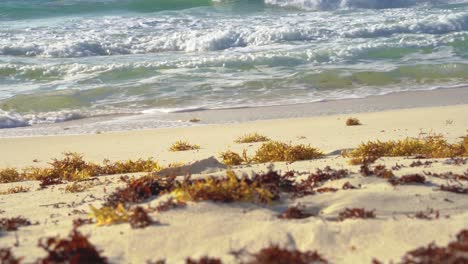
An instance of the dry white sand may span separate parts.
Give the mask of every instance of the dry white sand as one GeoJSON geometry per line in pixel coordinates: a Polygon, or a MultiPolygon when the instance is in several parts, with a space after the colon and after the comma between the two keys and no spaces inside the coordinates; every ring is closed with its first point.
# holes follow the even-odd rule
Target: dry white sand
{"type": "MultiPolygon", "coordinates": [[[[384,180],[373,177],[362,177],[358,172],[360,167],[348,165],[347,160],[331,154],[324,159],[292,163],[274,163],[275,170],[307,172],[328,166],[338,169],[345,168],[354,172],[349,178],[328,182],[323,186],[340,188],[347,181],[361,188],[354,190],[340,190],[334,193],[317,194],[297,199],[285,198],[270,205],[256,205],[248,203],[221,204],[209,202],[189,203],[187,207],[160,213],[151,213],[152,217],[162,223],[142,229],[131,229],[128,223],[102,227],[87,224],[79,229],[114,263],[144,263],[148,260],[167,259],[168,263],[182,263],[188,257],[196,258],[207,255],[220,258],[226,263],[236,263],[230,251],[244,248],[254,252],[272,243],[301,250],[316,250],[332,263],[370,263],[374,257],[385,262],[398,260],[408,251],[435,241],[440,245],[446,245],[460,230],[468,228],[468,195],[437,191],[435,187],[447,181],[427,176],[428,183],[423,185],[392,186],[384,180]],[[354,207],[375,210],[376,219],[335,221],[339,212],[354,207]],[[301,220],[281,220],[276,217],[289,206],[300,204],[309,212],[319,215],[301,220]],[[435,220],[422,220],[409,217],[428,208],[439,210],[441,217],[435,220]]],[[[453,141],[466,134],[468,126],[468,105],[412,109],[352,115],[362,120],[363,126],[347,127],[343,124],[349,115],[266,121],[226,125],[213,125],[196,127],[75,136],[0,139],[0,167],[14,167],[21,168],[32,165],[46,165],[47,161],[65,151],[81,152],[88,160],[99,161],[105,158],[113,160],[154,157],[164,164],[172,162],[192,162],[208,158],[228,149],[241,152],[245,147],[251,154],[260,144],[234,144],[233,140],[244,133],[258,132],[277,140],[288,142],[312,144],[327,153],[356,146],[363,141],[378,139],[385,140],[417,136],[421,133],[440,133],[453,141]],[[200,151],[168,152],[169,145],[180,138],[202,146],[200,151]]],[[[73,219],[87,215],[73,214],[74,210],[89,210],[89,204],[100,206],[107,195],[121,183],[118,176],[107,176],[100,180],[110,179],[110,183],[99,185],[85,192],[74,194],[64,192],[64,184],[38,191],[38,182],[0,184],[0,191],[19,185],[33,187],[31,192],[0,196],[0,209],[5,211],[0,217],[14,217],[20,215],[40,223],[38,225],[23,227],[17,232],[19,247],[13,247],[17,239],[14,232],[0,234],[0,247],[11,246],[16,256],[24,256],[27,264],[46,254],[37,245],[38,238],[58,235],[65,237],[71,229],[73,219]]],[[[445,158],[425,167],[407,167],[416,160],[402,157],[382,159],[376,162],[391,167],[397,163],[407,166],[395,172],[398,176],[426,171],[463,173],[467,171],[468,165],[445,164],[445,158]]],[[[237,174],[267,171],[268,164],[235,167],[237,174]]],[[[168,196],[162,196],[142,204],[156,206],[168,196]]],[[[226,173],[220,167],[209,175],[222,176],[226,173]]],[[[198,167],[196,172],[202,172],[201,178],[207,175],[198,167]]],[[[464,187],[468,187],[466,182],[461,182],[464,187]]]]}

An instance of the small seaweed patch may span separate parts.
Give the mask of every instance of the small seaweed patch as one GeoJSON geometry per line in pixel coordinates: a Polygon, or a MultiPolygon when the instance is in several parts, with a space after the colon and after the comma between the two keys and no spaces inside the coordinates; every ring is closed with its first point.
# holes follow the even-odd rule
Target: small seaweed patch
{"type": "Polygon", "coordinates": [[[417,212],[414,216],[414,218],[426,220],[430,220],[439,219],[440,215],[440,212],[431,208],[429,208],[425,211],[423,211],[417,212]]]}
{"type": "Polygon", "coordinates": [[[60,263],[88,263],[101,264],[108,263],[107,258],[100,255],[102,253],[96,249],[95,246],[90,243],[87,237],[82,235],[75,227],[71,232],[68,238],[60,239],[57,237],[52,237],[44,239],[39,239],[38,246],[42,248],[47,252],[47,256],[37,261],[37,263],[45,264],[60,263]]]}
{"type": "Polygon", "coordinates": [[[42,179],[40,185],[40,189],[44,189],[51,185],[56,185],[64,183],[61,179],[57,178],[47,177],[42,179]]]}
{"type": "Polygon", "coordinates": [[[16,169],[10,168],[6,168],[8,169],[4,169],[0,170],[0,183],[5,183],[16,182],[25,180],[24,175],[20,174],[16,169]]]}
{"type": "Polygon", "coordinates": [[[275,197],[268,188],[264,187],[260,181],[251,180],[245,177],[243,178],[238,178],[233,171],[227,171],[227,178],[220,178],[210,177],[203,179],[199,179],[195,180],[187,179],[177,186],[171,193],[177,200],[182,202],[191,201],[211,201],[228,203],[238,201],[264,203],[268,203],[275,197]]]}
{"type": "Polygon", "coordinates": [[[316,251],[307,251],[291,250],[281,247],[277,245],[272,245],[262,249],[258,252],[254,253],[249,253],[244,250],[233,252],[232,253],[240,263],[245,264],[281,264],[285,263],[304,264],[325,264],[330,263],[325,259],[316,251]],[[241,259],[247,259],[244,261],[241,259]]]}
{"type": "Polygon", "coordinates": [[[353,185],[349,182],[347,182],[343,184],[342,189],[345,190],[353,189],[357,189],[359,188],[353,185]]]}
{"type": "Polygon", "coordinates": [[[169,151],[174,152],[183,151],[196,150],[200,149],[200,146],[195,144],[190,144],[189,142],[185,141],[175,141],[177,142],[173,143],[169,149],[169,151]]]}
{"type": "Polygon", "coordinates": [[[220,156],[224,164],[228,166],[236,166],[240,165],[244,163],[249,163],[247,162],[249,161],[242,157],[238,154],[232,151],[228,150],[229,151],[223,152],[220,155],[220,156]]]}
{"type": "Polygon", "coordinates": [[[301,144],[299,145],[295,145],[274,141],[269,141],[262,144],[256,152],[253,157],[248,157],[245,150],[244,151],[242,156],[229,150],[221,154],[221,157],[226,165],[237,165],[251,163],[285,162],[291,162],[321,158],[325,155],[321,151],[308,145],[301,144]]]}
{"type": "Polygon", "coordinates": [[[318,188],[316,191],[319,193],[337,192],[338,190],[339,189],[328,187],[324,187],[322,188],[318,188]]]}
{"type": "Polygon", "coordinates": [[[468,181],[468,171],[467,171],[463,174],[458,174],[451,172],[442,173],[438,174],[439,173],[423,172],[427,175],[430,176],[447,180],[464,181],[468,181]]]}
{"type": "Polygon", "coordinates": [[[129,222],[132,228],[144,228],[155,223],[152,219],[143,208],[138,206],[133,211],[129,219],[129,222]]]}
{"type": "Polygon", "coordinates": [[[355,118],[348,118],[346,121],[346,125],[349,126],[357,126],[362,125],[359,119],[355,118]]]}
{"type": "Polygon", "coordinates": [[[408,138],[396,141],[392,140],[384,142],[380,140],[363,143],[355,150],[342,153],[346,157],[351,158],[350,164],[356,165],[367,163],[371,163],[382,157],[410,156],[415,155],[427,158],[442,158],[462,156],[468,156],[468,137],[464,137],[462,141],[452,144],[448,143],[444,136],[429,136],[421,138],[408,138]]]}
{"type": "Polygon", "coordinates": [[[24,226],[29,226],[33,224],[27,219],[23,217],[19,216],[20,217],[6,218],[0,218],[0,231],[15,231],[19,229],[17,228],[24,226]]]}
{"type": "Polygon", "coordinates": [[[186,205],[186,203],[184,202],[178,201],[172,197],[169,198],[169,199],[161,203],[156,207],[156,211],[159,212],[165,212],[173,209],[185,207],[186,205]]]}
{"type": "Polygon", "coordinates": [[[419,160],[417,161],[412,162],[409,166],[412,167],[419,167],[424,166],[426,167],[430,166],[433,162],[431,161],[427,161],[423,162],[419,160]]]}
{"type": "Polygon", "coordinates": [[[80,181],[89,179],[91,177],[103,175],[108,175],[141,172],[151,172],[160,170],[161,166],[155,161],[151,159],[143,160],[144,159],[122,161],[112,162],[108,160],[104,160],[103,164],[101,165],[85,161],[82,155],[72,152],[65,152],[63,158],[59,159],[54,159],[49,163],[50,167],[46,168],[32,167],[25,168],[21,173],[14,169],[8,169],[0,170],[0,183],[15,182],[27,180],[37,180],[42,181],[43,188],[49,185],[62,183],[62,181],[80,181]]]}
{"type": "Polygon", "coordinates": [[[199,260],[195,260],[190,258],[186,259],[186,264],[222,264],[222,261],[220,259],[208,257],[205,256],[205,257],[200,258],[199,260]]]}
{"type": "Polygon", "coordinates": [[[29,192],[31,188],[29,187],[17,186],[15,187],[9,188],[9,189],[5,191],[1,191],[0,194],[1,195],[14,194],[18,193],[22,193],[29,192]]]}
{"type": "Polygon", "coordinates": [[[126,180],[126,186],[122,188],[119,188],[113,193],[106,198],[105,206],[114,207],[114,208],[120,204],[127,208],[132,204],[136,203],[140,203],[153,196],[158,195],[163,192],[167,192],[171,191],[174,187],[175,181],[175,177],[158,177],[147,176],[136,179],[126,180]]]}
{"type": "Polygon", "coordinates": [[[116,208],[111,207],[107,207],[105,206],[99,209],[95,208],[94,206],[90,205],[91,212],[89,216],[96,220],[97,225],[101,226],[104,225],[118,224],[119,223],[128,222],[129,217],[129,213],[127,211],[122,205],[123,204],[119,204],[116,208]]]}
{"type": "Polygon", "coordinates": [[[11,251],[11,249],[9,248],[0,248],[0,263],[5,264],[19,264],[21,263],[23,258],[16,258],[11,251]]]}
{"type": "Polygon", "coordinates": [[[333,169],[329,166],[327,166],[323,169],[318,169],[314,172],[316,173],[311,173],[307,179],[308,181],[312,181],[313,182],[315,187],[316,187],[328,181],[330,181],[342,179],[347,177],[351,174],[348,170],[342,169],[337,170],[333,169]]]}
{"type": "Polygon", "coordinates": [[[390,179],[394,177],[394,175],[392,171],[387,169],[386,166],[382,165],[376,165],[372,170],[366,162],[365,164],[361,165],[360,172],[362,175],[367,177],[371,176],[375,176],[379,178],[390,179]]]}
{"type": "Polygon", "coordinates": [[[93,187],[94,185],[93,183],[87,182],[74,182],[70,184],[68,184],[65,188],[65,192],[72,193],[76,193],[83,192],[93,187]]]}
{"type": "Polygon", "coordinates": [[[450,185],[441,185],[438,190],[442,191],[455,193],[460,194],[468,194],[468,188],[464,188],[460,186],[450,185]]]}
{"type": "Polygon", "coordinates": [[[307,213],[303,211],[303,209],[298,206],[292,206],[294,207],[290,207],[285,211],[282,214],[278,215],[278,218],[283,219],[304,219],[313,216],[313,214],[307,213]]]}
{"type": "Polygon", "coordinates": [[[267,137],[256,132],[254,133],[246,134],[237,138],[234,142],[237,143],[241,144],[242,143],[253,143],[270,141],[271,140],[267,137]]]}
{"type": "Polygon", "coordinates": [[[89,218],[83,219],[85,218],[78,218],[73,220],[73,227],[77,228],[82,226],[85,225],[94,223],[93,219],[89,218]]]}
{"type": "Polygon", "coordinates": [[[468,263],[468,230],[463,230],[457,234],[455,241],[451,242],[445,247],[441,247],[437,246],[434,242],[425,247],[421,247],[411,251],[405,254],[402,259],[401,264],[412,264],[435,263],[468,263]]]}
{"type": "Polygon", "coordinates": [[[416,184],[422,184],[426,183],[426,178],[423,176],[419,174],[410,174],[412,175],[407,175],[400,177],[393,177],[389,179],[388,180],[389,183],[395,186],[397,185],[416,184]]]}
{"type": "Polygon", "coordinates": [[[325,155],[321,151],[308,145],[294,145],[280,142],[276,141],[271,141],[262,144],[255,154],[252,160],[257,163],[278,162],[286,161],[287,162],[293,162],[298,161],[316,159],[321,158],[325,155]]]}
{"type": "Polygon", "coordinates": [[[197,123],[201,121],[201,119],[197,118],[193,118],[188,121],[192,123],[197,123]]]}
{"type": "Polygon", "coordinates": [[[347,219],[368,219],[375,218],[375,210],[369,211],[367,211],[363,208],[355,208],[349,209],[351,208],[346,208],[344,211],[339,213],[338,219],[341,221],[343,221],[347,219]]]}
{"type": "Polygon", "coordinates": [[[464,165],[468,162],[468,158],[456,157],[452,157],[454,158],[446,159],[448,160],[444,161],[444,164],[451,165],[455,165],[459,166],[464,165]]]}

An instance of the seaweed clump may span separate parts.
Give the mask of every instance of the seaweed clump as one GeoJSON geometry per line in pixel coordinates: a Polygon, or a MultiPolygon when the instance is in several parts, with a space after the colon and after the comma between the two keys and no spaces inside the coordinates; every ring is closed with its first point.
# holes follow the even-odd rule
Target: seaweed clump
{"type": "Polygon", "coordinates": [[[422,211],[418,212],[413,216],[418,219],[428,220],[439,219],[440,215],[440,212],[431,208],[429,208],[425,211],[422,211]]]}
{"type": "Polygon", "coordinates": [[[0,248],[0,263],[5,264],[19,264],[21,263],[23,258],[16,258],[11,251],[11,249],[9,248],[0,248]]]}
{"type": "Polygon", "coordinates": [[[20,174],[16,169],[10,168],[6,168],[8,169],[4,169],[0,170],[0,183],[5,183],[16,182],[25,180],[25,179],[24,175],[20,174]]]}
{"type": "Polygon", "coordinates": [[[278,218],[283,219],[304,219],[312,216],[314,215],[303,211],[303,209],[297,206],[292,206],[294,207],[290,207],[285,211],[282,214],[278,215],[278,218]]]}
{"type": "Polygon", "coordinates": [[[344,156],[351,158],[350,164],[357,165],[367,163],[371,163],[382,157],[386,157],[409,156],[416,155],[428,158],[450,158],[460,156],[468,156],[468,136],[464,137],[462,141],[452,144],[448,143],[445,137],[438,135],[419,138],[408,138],[396,141],[392,140],[384,142],[380,140],[363,143],[355,150],[343,153],[344,156]]]}
{"type": "Polygon", "coordinates": [[[254,133],[246,134],[237,138],[235,141],[235,143],[240,143],[238,144],[245,143],[253,143],[270,141],[271,140],[267,137],[256,132],[254,133]]]}
{"type": "Polygon", "coordinates": [[[238,154],[232,151],[229,150],[220,154],[222,160],[225,165],[232,166],[236,166],[240,165],[244,163],[249,163],[247,162],[249,161],[242,157],[238,154]]]}
{"type": "Polygon", "coordinates": [[[275,196],[269,189],[263,186],[261,181],[255,180],[251,180],[245,177],[239,178],[231,171],[227,171],[227,178],[220,178],[210,177],[203,179],[199,179],[195,180],[187,179],[181,183],[171,192],[177,200],[182,202],[191,201],[204,201],[208,200],[218,202],[228,203],[238,201],[251,201],[261,203],[269,203],[275,196]]]}
{"type": "Polygon", "coordinates": [[[144,159],[122,161],[112,162],[108,160],[104,160],[103,164],[101,165],[85,161],[82,155],[74,152],[65,152],[63,159],[54,159],[49,163],[50,167],[46,168],[32,167],[25,168],[21,173],[14,169],[8,169],[0,170],[0,183],[17,182],[27,180],[38,180],[42,182],[42,189],[49,185],[59,184],[63,181],[79,181],[86,180],[95,176],[142,172],[148,172],[157,171],[161,169],[160,165],[155,161],[151,159],[143,160],[144,159]]]}
{"type": "Polygon", "coordinates": [[[20,217],[6,218],[0,218],[0,231],[14,231],[18,230],[19,227],[24,226],[29,226],[33,224],[27,219],[23,217],[19,216],[20,217]]]}
{"type": "Polygon", "coordinates": [[[414,184],[423,184],[426,182],[426,178],[424,176],[417,174],[410,174],[412,175],[407,175],[397,178],[398,177],[393,177],[389,179],[388,180],[389,183],[395,186],[397,185],[414,184]]]}
{"type": "Polygon", "coordinates": [[[200,146],[195,144],[190,144],[189,142],[185,141],[175,141],[177,142],[173,143],[169,149],[169,151],[174,152],[181,151],[196,150],[200,149],[200,146]]]}
{"type": "Polygon", "coordinates": [[[96,224],[100,226],[104,225],[108,225],[126,222],[128,222],[129,217],[129,213],[128,212],[122,205],[123,204],[119,204],[118,206],[114,208],[105,206],[101,208],[98,209],[91,205],[90,204],[91,213],[88,215],[96,220],[96,224]]]}
{"type": "Polygon", "coordinates": [[[142,202],[151,197],[156,196],[163,192],[167,192],[171,191],[174,187],[175,181],[175,177],[160,177],[146,176],[137,179],[133,179],[126,181],[126,187],[118,188],[115,192],[108,196],[104,205],[106,206],[115,207],[121,204],[127,209],[131,204],[138,203],[142,202]]]}
{"type": "MultiPolygon", "coordinates": [[[[309,175],[306,179],[302,179],[299,183],[294,184],[294,188],[293,195],[295,197],[301,197],[314,194],[317,190],[315,189],[319,187],[324,183],[328,181],[342,179],[348,177],[350,173],[348,170],[341,169],[339,170],[332,169],[332,168],[328,166],[323,169],[318,169],[313,173],[309,175]]],[[[322,188],[321,192],[331,191],[332,189],[328,189],[322,188]]],[[[334,191],[338,191],[335,188],[334,191]]]]}
{"type": "Polygon", "coordinates": [[[1,195],[11,194],[22,193],[29,192],[31,188],[29,187],[18,186],[10,188],[9,189],[5,191],[1,191],[0,194],[1,195]]]}
{"type": "Polygon", "coordinates": [[[457,235],[455,241],[451,242],[445,247],[441,247],[437,246],[434,242],[425,247],[421,247],[411,251],[405,254],[402,259],[401,264],[412,264],[435,263],[468,263],[468,230],[461,230],[457,235]]]}
{"type": "Polygon", "coordinates": [[[143,208],[138,206],[133,210],[132,214],[129,219],[129,222],[132,228],[144,228],[156,222],[152,220],[152,219],[143,208]]]}
{"type": "Polygon", "coordinates": [[[284,162],[282,161],[291,162],[315,159],[321,158],[325,155],[321,151],[308,145],[294,145],[280,142],[276,141],[271,141],[263,144],[256,152],[252,160],[258,163],[277,162],[284,162]]]}
{"type": "Polygon", "coordinates": [[[460,194],[468,194],[468,188],[464,188],[460,186],[450,185],[441,185],[439,188],[440,191],[444,191],[449,192],[460,194]]]}
{"type": "Polygon", "coordinates": [[[38,243],[39,247],[43,248],[47,252],[47,256],[37,261],[37,263],[43,264],[62,263],[90,263],[101,264],[108,263],[107,258],[100,255],[102,253],[96,249],[95,246],[90,243],[87,237],[81,234],[75,227],[71,232],[68,238],[60,239],[57,237],[52,237],[44,239],[40,239],[38,243]]]}
{"type": "Polygon", "coordinates": [[[351,208],[346,208],[344,211],[339,213],[338,219],[341,221],[343,221],[347,219],[355,219],[359,218],[362,219],[366,219],[375,218],[375,210],[369,211],[367,211],[363,208],[355,208],[349,209],[351,208]]]}
{"type": "Polygon", "coordinates": [[[245,251],[235,252],[231,253],[239,260],[245,258],[247,261],[239,261],[240,263],[245,264],[282,264],[286,263],[303,264],[325,264],[330,263],[325,259],[316,251],[307,251],[303,252],[298,250],[291,250],[283,248],[277,245],[272,245],[262,249],[256,253],[246,253],[245,251]]]}
{"type": "Polygon", "coordinates": [[[308,145],[301,144],[295,145],[285,143],[277,141],[270,141],[263,143],[252,157],[248,157],[245,150],[242,155],[229,150],[221,154],[224,163],[231,166],[243,164],[254,163],[283,162],[291,162],[321,158],[325,155],[321,151],[308,145]]]}
{"type": "Polygon", "coordinates": [[[346,125],[349,126],[357,126],[362,125],[359,119],[355,118],[348,118],[346,121],[346,125]]]}
{"type": "Polygon", "coordinates": [[[468,181],[468,170],[462,174],[458,174],[451,172],[442,173],[438,174],[438,173],[425,172],[426,175],[430,176],[447,180],[464,181],[468,181]]]}
{"type": "Polygon", "coordinates": [[[186,206],[186,204],[185,202],[181,202],[176,200],[172,197],[171,196],[168,200],[161,203],[156,207],[156,211],[159,212],[164,212],[168,211],[172,209],[184,207],[186,206]]]}
{"type": "Polygon", "coordinates": [[[386,168],[386,166],[382,165],[378,165],[376,166],[372,169],[370,168],[368,163],[366,163],[362,165],[360,169],[360,173],[364,176],[368,177],[371,176],[375,176],[380,178],[389,179],[393,177],[394,177],[394,175],[392,171],[386,168]]]}

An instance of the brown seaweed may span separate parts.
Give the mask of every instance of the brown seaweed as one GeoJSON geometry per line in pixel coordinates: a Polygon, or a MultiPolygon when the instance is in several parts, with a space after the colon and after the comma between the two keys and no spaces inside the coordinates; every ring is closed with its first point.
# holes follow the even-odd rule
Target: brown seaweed
{"type": "Polygon", "coordinates": [[[455,193],[460,194],[468,194],[468,188],[464,188],[460,186],[450,185],[441,185],[438,190],[443,191],[455,193]]]}
{"type": "Polygon", "coordinates": [[[422,211],[418,212],[413,216],[418,219],[429,220],[439,219],[440,215],[440,212],[431,208],[429,208],[425,211],[422,211]]]}
{"type": "Polygon", "coordinates": [[[462,230],[456,235],[456,240],[450,243],[445,247],[441,247],[437,246],[434,242],[425,247],[421,247],[413,250],[405,254],[402,259],[401,264],[435,264],[442,263],[459,264],[468,263],[468,230],[462,230]]]}
{"type": "Polygon", "coordinates": [[[186,205],[186,203],[179,201],[176,200],[172,197],[171,197],[166,201],[162,202],[156,207],[156,211],[159,212],[163,212],[178,208],[185,207],[186,205]]]}
{"type": "Polygon", "coordinates": [[[133,211],[129,219],[129,222],[132,228],[143,228],[158,222],[153,221],[152,219],[143,208],[138,206],[133,211]]]}
{"type": "Polygon", "coordinates": [[[322,187],[324,188],[318,188],[316,191],[319,193],[336,192],[338,191],[338,189],[329,187],[322,187]]]}
{"type": "Polygon", "coordinates": [[[19,229],[17,228],[24,226],[28,226],[32,225],[31,221],[23,217],[19,216],[18,217],[8,218],[0,218],[0,231],[15,231],[19,229]]]}
{"type": "Polygon", "coordinates": [[[357,126],[362,125],[359,119],[355,118],[348,118],[346,121],[346,125],[349,126],[357,126]]]}
{"type": "Polygon", "coordinates": [[[282,214],[278,215],[278,218],[283,219],[301,219],[308,218],[315,215],[305,212],[304,212],[303,208],[302,208],[298,206],[292,206],[294,207],[290,207],[285,211],[282,214]]]}
{"type": "Polygon", "coordinates": [[[392,177],[389,179],[388,180],[389,183],[395,186],[397,185],[416,184],[422,184],[426,183],[426,178],[423,176],[419,174],[412,174],[410,175],[405,175],[401,177],[392,177]]]}
{"type": "Polygon", "coordinates": [[[345,210],[339,213],[338,219],[341,221],[343,221],[347,219],[358,219],[356,218],[365,219],[375,218],[375,210],[369,211],[367,211],[363,208],[355,208],[349,209],[351,208],[346,208],[345,210]]]}
{"type": "Polygon", "coordinates": [[[127,183],[127,187],[119,188],[113,193],[107,197],[104,206],[116,207],[118,204],[122,204],[127,209],[131,204],[138,203],[142,202],[153,196],[156,196],[163,192],[171,191],[174,187],[175,177],[158,177],[146,176],[141,178],[128,180],[127,183]]]}
{"type": "Polygon", "coordinates": [[[345,190],[353,189],[357,189],[359,188],[353,185],[349,182],[347,182],[343,184],[342,189],[345,190]]]}
{"type": "Polygon", "coordinates": [[[248,253],[244,251],[232,252],[233,255],[238,259],[239,263],[244,264],[283,264],[287,263],[302,264],[325,264],[330,262],[325,259],[316,251],[307,251],[291,250],[283,248],[277,245],[271,245],[271,246],[264,248],[259,251],[255,253],[248,253]],[[247,259],[244,261],[241,259],[247,259]]]}
{"type": "Polygon", "coordinates": [[[68,238],[60,239],[57,237],[51,237],[39,240],[38,246],[42,248],[47,252],[47,256],[37,261],[38,264],[71,263],[69,264],[89,263],[99,264],[109,263],[106,257],[101,256],[101,252],[95,248],[95,246],[90,243],[87,237],[83,235],[74,227],[68,238]]]}
{"type": "Polygon", "coordinates": [[[21,263],[23,258],[16,258],[11,251],[11,249],[9,248],[0,248],[0,263],[5,264],[19,264],[21,263]]]}

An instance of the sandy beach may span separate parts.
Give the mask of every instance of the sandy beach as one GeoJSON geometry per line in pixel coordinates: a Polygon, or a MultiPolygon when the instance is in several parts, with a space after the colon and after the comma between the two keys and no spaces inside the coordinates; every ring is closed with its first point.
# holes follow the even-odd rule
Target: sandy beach
{"type": "MultiPolygon", "coordinates": [[[[224,165],[208,160],[211,156],[219,160],[220,153],[229,150],[241,153],[245,149],[248,155],[253,155],[262,143],[238,144],[233,140],[247,133],[257,132],[274,140],[295,144],[308,144],[321,150],[325,154],[324,158],[290,163],[282,162],[233,166],[232,170],[238,175],[252,175],[273,170],[281,173],[297,171],[296,182],[327,166],[337,170],[348,170],[344,178],[324,182],[319,188],[336,188],[331,192],[316,193],[297,198],[282,194],[281,199],[264,204],[245,202],[224,203],[207,201],[187,202],[187,206],[163,212],[150,211],[149,215],[160,223],[141,229],[132,229],[128,223],[100,226],[88,224],[78,227],[111,263],[142,263],[164,259],[169,263],[183,263],[188,258],[198,259],[204,256],[218,258],[225,263],[239,263],[231,252],[243,249],[251,253],[274,244],[291,250],[316,251],[331,263],[370,263],[374,259],[387,263],[399,263],[405,253],[433,242],[440,246],[446,246],[462,230],[468,228],[468,213],[467,194],[439,191],[438,186],[453,183],[467,189],[467,180],[455,181],[433,176],[427,174],[451,172],[462,175],[468,173],[466,161],[456,165],[448,159],[417,159],[413,157],[383,157],[371,166],[384,165],[398,177],[415,174],[425,175],[425,183],[393,186],[384,178],[363,176],[359,166],[349,165],[349,159],[340,155],[342,150],[356,148],[360,143],[372,140],[394,140],[438,134],[442,135],[450,142],[455,142],[468,133],[468,104],[450,106],[405,109],[376,112],[246,122],[234,124],[218,124],[179,128],[105,133],[89,135],[7,138],[0,139],[0,168],[46,167],[52,158],[59,158],[63,152],[80,152],[87,161],[100,162],[105,158],[113,161],[153,157],[164,167],[172,163],[189,164],[177,177],[191,173],[193,178],[224,177],[227,169],[224,165]],[[374,212],[376,218],[339,220],[339,214],[347,208],[363,208],[374,212]],[[297,205],[313,216],[303,219],[280,219],[276,217],[289,207],[297,205]],[[200,145],[200,150],[169,152],[169,148],[177,139],[200,145]],[[345,126],[347,117],[356,117],[363,123],[359,126],[345,126]],[[417,216],[420,212],[427,212],[427,220],[417,216]],[[356,189],[342,188],[346,183],[352,184],[356,189]]],[[[15,256],[24,257],[23,262],[30,263],[46,255],[45,251],[37,246],[38,239],[56,236],[65,237],[71,232],[73,219],[89,217],[90,205],[100,208],[108,196],[117,188],[125,185],[118,175],[98,177],[97,183],[83,192],[69,193],[65,191],[66,183],[39,189],[39,181],[30,181],[0,184],[0,192],[16,186],[30,187],[29,192],[0,195],[0,218],[22,216],[37,224],[21,227],[16,232],[0,232],[1,247],[10,247],[15,256]]],[[[164,194],[146,200],[139,205],[145,208],[154,208],[172,195],[164,194]]],[[[131,174],[138,177],[147,173],[131,174]]]]}

